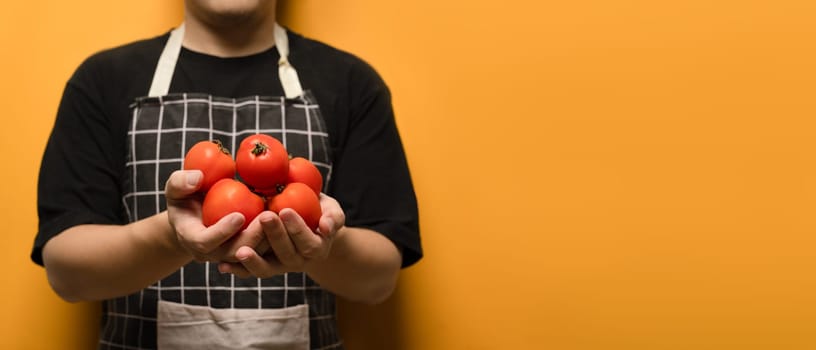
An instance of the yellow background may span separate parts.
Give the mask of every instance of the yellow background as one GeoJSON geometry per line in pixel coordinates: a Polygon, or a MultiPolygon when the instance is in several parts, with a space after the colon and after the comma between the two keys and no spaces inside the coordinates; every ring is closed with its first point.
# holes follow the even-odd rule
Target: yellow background
{"type": "MultiPolygon", "coordinates": [[[[404,271],[397,293],[383,305],[372,307],[343,303],[340,309],[343,333],[351,349],[816,349],[815,161],[816,71],[816,2],[809,0],[743,1],[694,0],[669,2],[639,0],[517,1],[333,1],[299,0],[288,5],[282,20],[293,29],[359,55],[377,68],[392,89],[395,107],[420,202],[425,260],[404,271]]],[[[93,347],[98,317],[95,304],[64,304],[48,287],[43,270],[27,260],[36,229],[36,179],[39,162],[65,81],[84,58],[103,48],[162,33],[181,20],[181,2],[151,1],[9,2],[0,13],[1,77],[2,204],[4,281],[0,291],[0,349],[68,349],[93,347]]]]}

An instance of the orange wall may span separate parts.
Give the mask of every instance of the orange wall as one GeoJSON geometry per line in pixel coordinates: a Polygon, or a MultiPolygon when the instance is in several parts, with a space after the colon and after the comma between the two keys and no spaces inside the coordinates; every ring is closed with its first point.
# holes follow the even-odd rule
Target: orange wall
{"type": "MultiPolygon", "coordinates": [[[[426,259],[405,271],[397,294],[383,306],[369,307],[344,303],[340,311],[349,348],[446,349],[816,349],[816,292],[813,212],[816,208],[814,116],[816,112],[816,2],[802,0],[653,2],[584,0],[567,2],[417,1],[408,2],[300,0],[289,4],[283,21],[296,30],[355,53],[369,61],[389,83],[419,197],[426,259]]],[[[28,262],[27,255],[36,226],[35,202],[36,170],[64,82],[83,57],[103,47],[162,32],[177,22],[180,11],[162,9],[164,1],[142,1],[137,6],[99,1],[66,4],[52,0],[32,5],[9,4],[0,14],[4,51],[1,105],[11,109],[3,113],[3,164],[15,163],[15,171],[2,174],[4,220],[12,225],[4,236],[7,287],[0,289],[2,309],[0,348],[70,348],[63,344],[87,344],[93,331],[77,332],[76,323],[93,326],[93,306],[63,304],[48,289],[41,269],[28,262]]]]}
{"type": "Polygon", "coordinates": [[[68,304],[57,297],[48,286],[43,269],[31,263],[28,257],[37,227],[36,200],[36,183],[40,159],[53,122],[64,85],[77,66],[89,55],[99,50],[133,40],[159,34],[181,21],[181,1],[168,6],[166,1],[155,0],[132,2],[94,0],[84,1],[50,1],[33,2],[5,2],[0,13],[0,41],[2,45],[0,61],[0,119],[3,125],[0,129],[0,140],[3,171],[0,176],[3,198],[0,202],[2,221],[7,224],[1,239],[6,252],[0,259],[5,272],[0,295],[0,349],[94,349],[99,317],[99,306],[86,303],[68,304]]]}

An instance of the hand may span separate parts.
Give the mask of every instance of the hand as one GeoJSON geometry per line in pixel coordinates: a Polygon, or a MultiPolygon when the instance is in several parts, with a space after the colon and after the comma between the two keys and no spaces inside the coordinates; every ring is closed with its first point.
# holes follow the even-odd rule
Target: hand
{"type": "Polygon", "coordinates": [[[235,261],[235,253],[238,248],[245,246],[257,247],[261,252],[265,249],[263,245],[259,246],[264,237],[260,229],[239,231],[245,219],[241,213],[231,213],[209,227],[204,226],[201,219],[202,202],[201,195],[196,193],[202,178],[202,174],[199,170],[180,171],[171,174],[165,186],[165,195],[167,202],[168,219],[176,234],[177,239],[181,247],[195,260],[200,262],[209,261],[235,261]]]}
{"type": "Polygon", "coordinates": [[[219,266],[219,271],[226,273],[232,273],[240,277],[255,277],[264,278],[288,272],[297,272],[306,271],[310,265],[324,260],[328,257],[331,250],[332,243],[338,232],[345,224],[345,215],[337,201],[325,194],[321,194],[320,201],[323,214],[320,219],[317,231],[312,231],[295,211],[288,208],[281,211],[280,215],[267,211],[260,214],[256,219],[267,239],[271,252],[264,254],[257,251],[249,246],[242,246],[236,251],[235,256],[239,263],[222,262],[219,266]]]}

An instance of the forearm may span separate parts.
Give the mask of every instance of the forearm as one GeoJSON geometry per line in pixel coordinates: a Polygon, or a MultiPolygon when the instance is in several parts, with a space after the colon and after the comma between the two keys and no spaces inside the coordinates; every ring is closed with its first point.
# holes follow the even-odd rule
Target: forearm
{"type": "Polygon", "coordinates": [[[395,245],[384,236],[372,230],[360,228],[343,227],[338,232],[333,242],[331,250],[327,259],[307,264],[306,271],[308,275],[323,287],[344,298],[355,301],[373,304],[380,303],[389,297],[395,288],[401,265],[401,254],[395,245]]]}
{"type": "Polygon", "coordinates": [[[191,260],[190,255],[178,245],[174,232],[168,221],[167,214],[164,212],[127,225],[81,225],[70,228],[50,240],[43,249],[43,259],[50,284],[57,294],[67,301],[101,300],[126,295],[139,290],[170,274],[191,260]]]}

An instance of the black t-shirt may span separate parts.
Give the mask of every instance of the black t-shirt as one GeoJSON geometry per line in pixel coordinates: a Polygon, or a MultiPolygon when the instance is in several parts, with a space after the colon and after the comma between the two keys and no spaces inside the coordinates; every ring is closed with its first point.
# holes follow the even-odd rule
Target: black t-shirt
{"type": "MultiPolygon", "coordinates": [[[[170,34],[103,51],[92,56],[82,63],[67,83],[41,165],[38,188],[39,231],[36,237],[31,257],[34,262],[42,265],[42,248],[49,239],[72,226],[83,224],[123,224],[127,222],[122,199],[122,184],[125,174],[127,129],[131,118],[130,106],[136,98],[147,95],[157,61],[170,34]]],[[[403,251],[403,268],[412,264],[422,257],[419,234],[417,204],[404,152],[395,122],[388,88],[373,68],[355,56],[289,31],[289,60],[297,70],[303,88],[311,91],[319,104],[328,128],[333,159],[333,168],[327,194],[338,200],[345,212],[347,226],[370,228],[388,237],[403,251]]],[[[278,75],[278,51],[273,49],[246,57],[221,58],[182,49],[178,61],[169,92],[196,92],[235,98],[255,95],[282,96],[283,92],[278,75]]]]}

